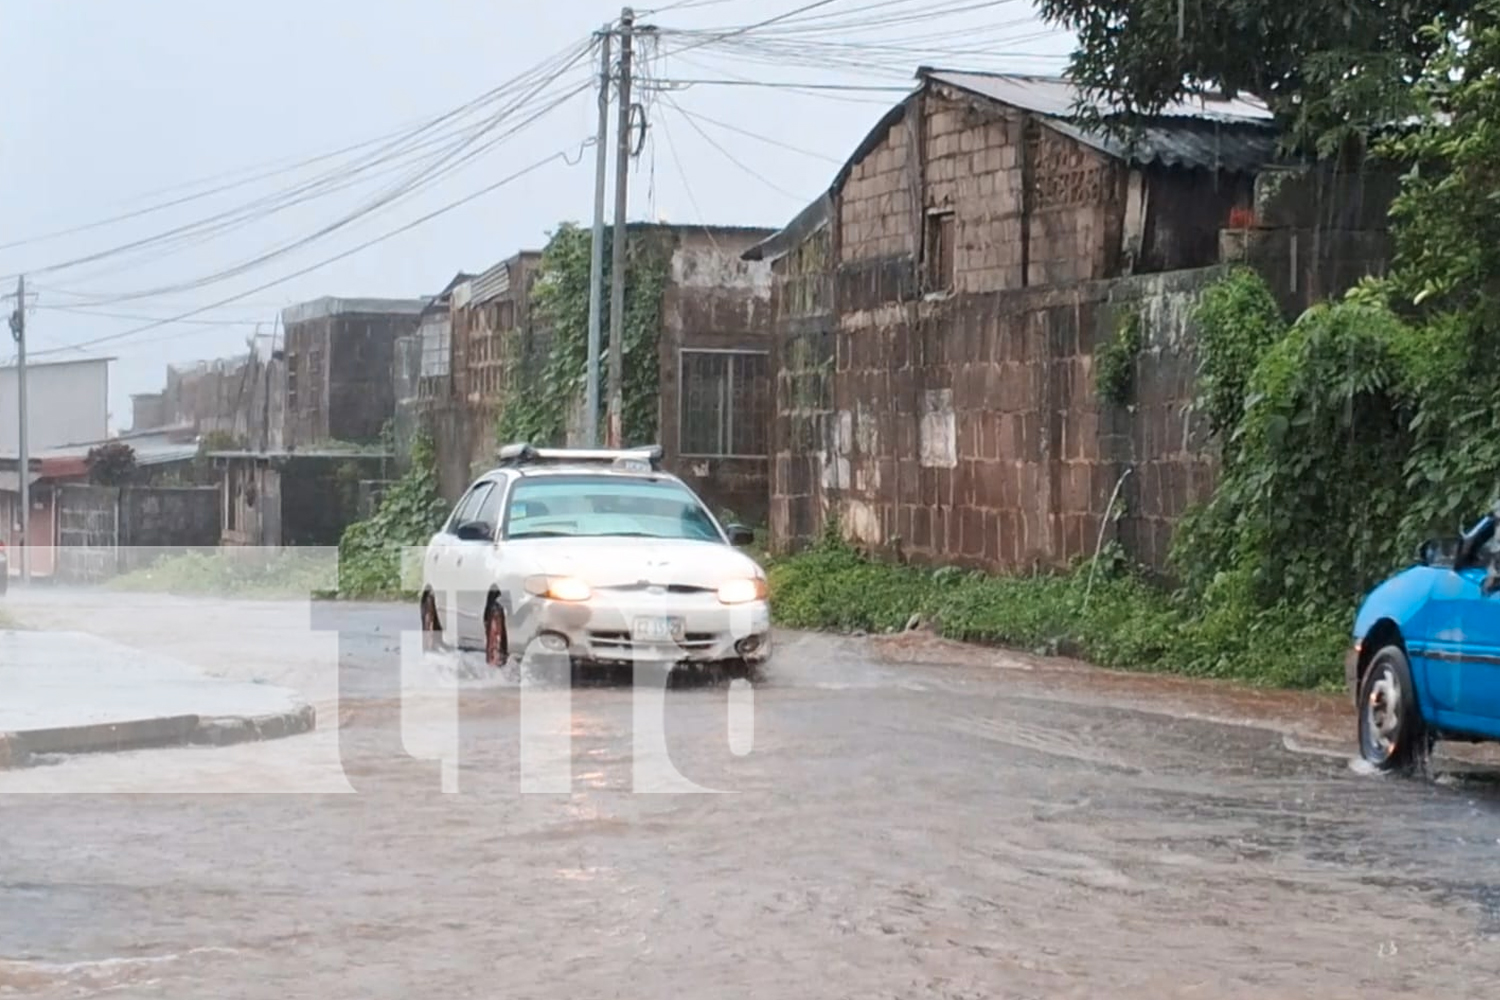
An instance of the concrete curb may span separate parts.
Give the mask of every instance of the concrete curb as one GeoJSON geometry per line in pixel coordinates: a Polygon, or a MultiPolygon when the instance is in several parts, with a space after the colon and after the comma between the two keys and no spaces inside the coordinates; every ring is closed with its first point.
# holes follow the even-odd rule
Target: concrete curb
{"type": "Polygon", "coordinates": [[[0,733],[0,770],[30,766],[41,757],[189,746],[228,746],[241,743],[283,738],[310,732],[316,727],[316,712],[312,705],[303,705],[280,713],[251,717],[225,717],[207,718],[191,715],[146,719],[134,721],[0,733]]]}

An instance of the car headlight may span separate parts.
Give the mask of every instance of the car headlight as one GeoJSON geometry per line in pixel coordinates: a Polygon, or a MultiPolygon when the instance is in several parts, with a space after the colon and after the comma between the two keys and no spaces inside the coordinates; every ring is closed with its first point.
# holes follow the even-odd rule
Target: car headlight
{"type": "Polygon", "coordinates": [[[766,580],[758,578],[745,578],[726,581],[718,588],[718,599],[725,604],[738,604],[765,599],[767,592],[766,580]]]}
{"type": "Polygon", "coordinates": [[[581,602],[589,600],[593,593],[587,583],[575,577],[538,575],[530,577],[525,581],[525,588],[530,594],[554,600],[569,602],[581,602]]]}

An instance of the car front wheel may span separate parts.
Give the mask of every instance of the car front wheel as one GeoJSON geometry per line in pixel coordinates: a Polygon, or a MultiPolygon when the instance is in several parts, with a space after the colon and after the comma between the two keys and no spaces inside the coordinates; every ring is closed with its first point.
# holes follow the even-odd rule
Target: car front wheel
{"type": "Polygon", "coordinates": [[[1400,646],[1388,645],[1376,652],[1361,682],[1359,705],[1359,735],[1361,754],[1365,761],[1384,772],[1409,772],[1427,748],[1427,736],[1420,713],[1408,660],[1400,646]]]}
{"type": "Polygon", "coordinates": [[[485,658],[488,665],[495,668],[503,668],[508,658],[508,638],[506,630],[504,614],[501,608],[492,600],[486,610],[484,618],[485,636],[485,658]]]}
{"type": "Polygon", "coordinates": [[[439,652],[443,647],[442,629],[438,615],[435,598],[430,592],[423,595],[420,605],[423,647],[424,652],[439,652]]]}

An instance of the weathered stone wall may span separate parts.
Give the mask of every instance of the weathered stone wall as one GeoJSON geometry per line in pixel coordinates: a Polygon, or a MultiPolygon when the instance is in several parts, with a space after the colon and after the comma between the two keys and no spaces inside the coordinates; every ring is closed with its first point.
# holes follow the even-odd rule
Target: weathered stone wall
{"type": "Polygon", "coordinates": [[[836,446],[837,414],[834,398],[834,330],[832,261],[833,245],[831,229],[825,225],[773,264],[773,310],[779,318],[773,356],[776,385],[772,437],[773,457],[769,522],[772,544],[781,552],[812,542],[822,528],[831,503],[847,476],[847,461],[838,458],[836,446]]]}
{"type": "Polygon", "coordinates": [[[766,263],[742,261],[739,255],[772,232],[768,230],[726,228],[676,231],[662,303],[662,330],[658,345],[661,374],[658,438],[664,449],[664,465],[699,492],[715,511],[729,511],[742,523],[765,524],[768,516],[770,455],[772,315],[770,266],[766,263]],[[719,420],[724,407],[714,407],[712,412],[698,405],[707,396],[687,382],[699,370],[685,361],[684,349],[738,353],[696,356],[716,369],[723,367],[730,419],[727,454],[700,454],[684,434],[684,425],[719,420]]]}
{"type": "Polygon", "coordinates": [[[148,566],[161,557],[196,548],[218,546],[220,539],[220,490],[216,487],[127,487],[122,489],[71,483],[58,488],[58,577],[69,582],[91,583],[148,566]]]}
{"type": "Polygon", "coordinates": [[[346,528],[360,518],[360,482],[389,478],[391,464],[380,457],[356,456],[301,457],[292,456],[278,462],[280,474],[280,543],[289,546],[337,546],[346,528]]]}
{"type": "Polygon", "coordinates": [[[165,387],[159,398],[158,425],[188,425],[201,435],[216,432],[228,433],[245,446],[258,445],[266,435],[273,399],[281,389],[281,363],[249,354],[243,356],[186,366],[168,366],[165,387]]]}
{"type": "MultiPolygon", "coordinates": [[[[1197,291],[1220,273],[1215,268],[1046,289],[1011,290],[922,303],[913,322],[905,305],[864,312],[858,325],[845,323],[835,335],[831,414],[783,405],[777,442],[784,450],[772,488],[779,548],[819,532],[829,511],[836,512],[846,534],[866,546],[922,561],[952,562],[995,570],[1064,565],[1097,549],[1101,524],[1137,561],[1164,569],[1173,526],[1187,506],[1211,488],[1215,462],[1192,406],[1194,379],[1190,317],[1197,291]],[[1093,354],[1131,314],[1137,315],[1148,344],[1137,362],[1134,403],[1124,408],[1101,402],[1093,386],[1093,354]],[[821,434],[832,446],[799,460],[790,440],[821,434]],[[1107,518],[1116,485],[1121,483],[1115,521],[1107,518]]],[[[783,364],[782,386],[798,378],[794,362],[783,364]]]]}
{"type": "Polygon", "coordinates": [[[395,413],[394,373],[396,341],[416,331],[417,318],[414,314],[341,312],[285,324],[287,369],[284,440],[287,447],[305,448],[330,442],[375,443],[395,413]]]}
{"type": "Polygon", "coordinates": [[[118,490],[114,488],[77,484],[60,485],[55,493],[57,508],[57,550],[55,575],[60,581],[76,583],[93,583],[110,578],[118,572],[118,490]]]}
{"type": "Polygon", "coordinates": [[[1127,172],[1121,163],[1012,110],[939,86],[909,99],[907,112],[852,168],[840,194],[837,223],[840,301],[862,306],[907,298],[916,290],[943,290],[944,282],[921,269],[932,267],[925,241],[929,214],[952,212],[954,231],[952,292],[970,294],[1034,285],[1096,280],[1118,272],[1127,172]]]}
{"type": "Polygon", "coordinates": [[[392,377],[396,339],[415,331],[418,318],[408,315],[369,315],[349,314],[336,317],[329,350],[330,368],[327,377],[327,438],[334,441],[376,443],[394,414],[395,405],[392,377]]]}

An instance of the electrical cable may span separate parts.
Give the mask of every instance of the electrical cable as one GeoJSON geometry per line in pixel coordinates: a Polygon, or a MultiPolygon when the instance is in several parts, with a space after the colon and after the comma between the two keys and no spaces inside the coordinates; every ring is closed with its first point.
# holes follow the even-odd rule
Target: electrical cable
{"type": "Polygon", "coordinates": [[[843,161],[835,157],[805,149],[722,121],[699,113],[689,111],[664,96],[661,100],[680,114],[699,121],[717,126],[725,130],[772,145],[785,150],[835,165],[842,165],[843,161]]]}
{"type": "MultiPolygon", "coordinates": [[[[443,159],[451,159],[455,153],[465,145],[471,144],[476,136],[495,127],[497,123],[504,120],[511,111],[517,110],[529,103],[525,97],[495,116],[478,130],[451,142],[447,149],[440,151],[435,163],[431,160],[425,161],[417,174],[408,177],[393,189],[386,191],[373,202],[361,207],[318,234],[323,235],[376,210],[418,187],[423,180],[434,180],[449,170],[440,169],[443,159]]],[[[194,228],[204,228],[203,222],[181,227],[167,233],[137,241],[124,247],[98,252],[67,264],[71,266],[100,259],[129,250],[146,248],[184,234],[202,236],[206,233],[192,234],[194,228]]],[[[158,296],[178,287],[195,287],[189,285],[160,289],[155,289],[142,293],[97,295],[93,297],[92,304],[105,304],[135,298],[158,296]]],[[[240,220],[231,218],[227,222],[207,227],[207,232],[220,232],[237,227],[240,220]]],[[[310,200],[313,194],[287,200],[279,209],[310,200]]],[[[42,273],[63,269],[61,264],[29,273],[42,273]]],[[[543,108],[543,113],[555,107],[555,103],[543,108]]],[[[545,80],[535,89],[540,89],[551,80],[545,80]]],[[[293,249],[306,241],[301,241],[291,247],[281,249],[293,249]]],[[[485,150],[499,143],[493,142],[486,145],[485,150]]],[[[249,266],[259,262],[264,258],[257,258],[249,266]]],[[[513,130],[500,138],[506,137],[518,130],[513,130]]],[[[567,95],[564,99],[575,95],[576,91],[567,95]]],[[[463,157],[460,163],[472,158],[463,157]]]]}
{"type": "Polygon", "coordinates": [[[916,22],[928,22],[951,14],[975,11],[1015,2],[1015,0],[960,0],[947,4],[930,5],[913,12],[872,17],[871,10],[894,7],[909,7],[915,0],[881,0],[881,2],[864,4],[852,12],[838,11],[812,15],[794,20],[779,22],[779,27],[770,27],[769,21],[750,26],[743,31],[725,33],[723,29],[687,29],[672,33],[687,35],[713,35],[716,42],[753,34],[754,37],[785,37],[803,34],[846,34],[852,32],[867,31],[916,22]]]}
{"type": "MultiPolygon", "coordinates": [[[[91,317],[126,320],[137,322],[171,321],[161,317],[137,314],[108,312],[54,305],[38,304],[32,308],[91,317]]],[[[198,325],[213,326],[241,326],[264,322],[264,319],[239,318],[235,319],[195,319],[181,321],[198,325]]]]}
{"type": "MultiPolygon", "coordinates": [[[[357,221],[399,200],[404,196],[432,182],[521,131],[537,120],[591,87],[591,81],[579,85],[475,150],[471,151],[456,162],[435,170],[429,164],[391,190],[309,235],[272,249],[220,271],[187,282],[124,294],[101,295],[85,302],[90,305],[106,305],[192,290],[233,277],[308,245],[357,221]]],[[[553,81],[549,79],[541,82],[535,89],[540,89],[553,81]]],[[[472,145],[473,137],[464,141],[463,145],[472,145]]],[[[456,149],[449,152],[445,159],[451,159],[456,149]]],[[[494,121],[486,129],[494,127],[494,121]]]]}
{"type": "MultiPolygon", "coordinates": [[[[807,204],[811,199],[781,187],[747,166],[710,136],[688,116],[682,115],[683,120],[709,144],[728,160],[748,175],[759,181],[768,188],[803,205],[807,204]]],[[[663,103],[677,111],[675,105],[667,98],[663,97],[663,103]]]]}
{"type": "MultiPolygon", "coordinates": [[[[192,309],[170,318],[155,321],[118,333],[35,352],[36,356],[56,354],[123,340],[162,326],[181,322],[204,313],[239,301],[352,256],[357,253],[409,231],[433,219],[457,209],[521,178],[556,160],[568,160],[568,151],[554,153],[492,183],[405,224],[338,254],[297,270],[238,294],[226,297],[208,305],[192,309]]],[[[167,336],[134,342],[138,345],[173,339],[194,331],[183,331],[167,336]]],[[[592,146],[595,138],[590,137],[581,143],[581,148],[592,146]]]]}
{"type": "Polygon", "coordinates": [[[680,49],[668,51],[667,55],[677,54],[753,31],[793,18],[800,14],[829,5],[838,0],[813,0],[815,1],[788,12],[755,23],[734,28],[719,34],[698,40],[680,49]]]}
{"type": "MultiPolygon", "coordinates": [[[[449,121],[503,99],[510,90],[553,62],[573,54],[579,46],[575,43],[518,75],[458,107],[433,118],[423,119],[411,127],[406,127],[329,152],[302,159],[280,167],[273,166],[277,161],[224,173],[143,194],[141,198],[198,186],[251,171],[262,170],[249,177],[194,194],[169,200],[93,222],[69,227],[0,244],[0,251],[75,234],[137,218],[239,188],[258,181],[289,173],[382,143],[389,145],[407,141],[449,121]]],[[[355,173],[371,164],[370,158],[363,158],[355,173]]],[[[298,190],[309,183],[316,183],[317,178],[291,189],[298,190]]],[[[583,51],[590,51],[593,43],[591,38],[583,51]]],[[[32,269],[29,273],[39,273],[41,269],[32,269]]],[[[378,154],[373,162],[382,162],[378,154]]]]}

